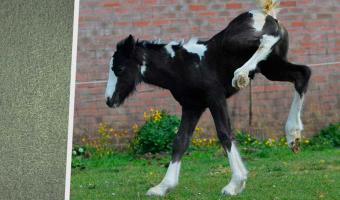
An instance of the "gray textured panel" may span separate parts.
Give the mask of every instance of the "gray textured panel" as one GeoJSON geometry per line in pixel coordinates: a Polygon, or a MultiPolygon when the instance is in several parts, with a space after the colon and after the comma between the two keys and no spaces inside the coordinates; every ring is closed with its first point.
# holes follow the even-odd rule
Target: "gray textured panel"
{"type": "Polygon", "coordinates": [[[32,0],[0,0],[0,7],[0,144],[0,199],[63,199],[64,194],[68,112],[69,88],[72,41],[73,7],[73,0],[56,0],[52,1],[32,0]]]}

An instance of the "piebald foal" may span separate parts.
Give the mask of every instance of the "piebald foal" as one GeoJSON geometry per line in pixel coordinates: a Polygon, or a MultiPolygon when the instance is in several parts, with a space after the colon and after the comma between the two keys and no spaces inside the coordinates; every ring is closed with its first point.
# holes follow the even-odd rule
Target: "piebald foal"
{"type": "Polygon", "coordinates": [[[158,185],[149,189],[147,195],[165,195],[167,191],[178,184],[181,163],[181,159],[189,144],[194,129],[202,113],[208,107],[213,117],[219,139],[228,156],[232,174],[231,182],[222,189],[222,194],[235,195],[244,190],[247,177],[247,171],[242,161],[234,141],[227,109],[226,99],[248,85],[249,78],[253,78],[256,73],[261,73],[271,81],[287,81],[293,83],[296,91],[285,128],[288,144],[293,151],[297,151],[299,147],[300,133],[303,128],[300,116],[301,109],[311,72],[307,66],[294,64],[287,61],[288,41],[288,34],[286,30],[276,19],[278,2],[270,0],[262,0],[263,9],[246,12],[233,19],[227,27],[207,41],[200,41],[196,39],[192,39],[186,43],[182,42],[171,42],[167,44],[153,41],[136,41],[131,35],[116,45],[116,51],[111,59],[109,66],[109,78],[106,91],[106,98],[108,107],[119,107],[140,82],[152,84],[169,90],[182,107],[181,123],[176,137],[173,143],[172,159],[165,176],[158,185]]]}

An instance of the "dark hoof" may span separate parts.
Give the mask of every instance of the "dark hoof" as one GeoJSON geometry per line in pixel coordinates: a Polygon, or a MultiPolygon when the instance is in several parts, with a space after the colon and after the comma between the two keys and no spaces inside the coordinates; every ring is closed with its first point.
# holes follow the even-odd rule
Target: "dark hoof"
{"type": "Polygon", "coordinates": [[[298,153],[300,150],[300,139],[298,138],[296,139],[295,140],[295,141],[291,143],[291,148],[294,153],[298,153]]]}

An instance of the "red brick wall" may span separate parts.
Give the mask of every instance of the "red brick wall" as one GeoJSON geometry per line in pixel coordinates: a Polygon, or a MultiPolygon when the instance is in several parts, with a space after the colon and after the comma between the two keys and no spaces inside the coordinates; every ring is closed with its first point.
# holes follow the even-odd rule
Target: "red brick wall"
{"type": "MultiPolygon", "coordinates": [[[[151,108],[165,109],[173,113],[180,114],[180,108],[168,91],[145,85],[138,87],[137,92],[126,101],[125,105],[117,109],[109,109],[105,104],[104,100],[105,82],[107,78],[107,64],[117,42],[130,34],[142,39],[150,39],[161,38],[166,41],[183,38],[188,39],[193,36],[201,38],[208,38],[225,28],[229,21],[242,12],[256,7],[255,0],[218,0],[214,1],[204,0],[103,0],[81,0],[80,5],[76,95],[74,137],[77,144],[82,134],[92,134],[99,122],[106,122],[118,129],[128,129],[135,123],[139,124],[143,122],[143,112],[151,108]]],[[[304,109],[303,118],[305,125],[305,133],[309,135],[331,122],[340,121],[340,14],[340,0],[282,0],[279,20],[287,27],[290,34],[290,44],[289,59],[294,62],[307,64],[312,67],[313,74],[304,109]]],[[[259,136],[282,135],[293,93],[292,84],[266,81],[262,76],[258,74],[252,88],[253,100],[253,132],[259,136]]],[[[249,101],[249,87],[229,100],[229,110],[234,128],[241,129],[248,129],[249,101]]],[[[201,118],[200,125],[214,132],[214,128],[209,111],[201,118]]]]}

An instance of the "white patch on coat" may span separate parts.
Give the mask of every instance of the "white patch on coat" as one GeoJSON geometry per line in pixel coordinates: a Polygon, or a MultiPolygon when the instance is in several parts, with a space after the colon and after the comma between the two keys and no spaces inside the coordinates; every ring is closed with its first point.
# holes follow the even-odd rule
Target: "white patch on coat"
{"type": "Polygon", "coordinates": [[[180,161],[174,163],[170,162],[168,169],[165,176],[161,182],[157,186],[150,188],[146,194],[150,196],[164,196],[169,189],[174,188],[178,183],[180,171],[181,163],[180,161]]]}
{"type": "Polygon", "coordinates": [[[259,10],[253,10],[248,13],[251,13],[253,17],[252,16],[253,21],[253,25],[252,25],[255,30],[259,32],[260,31],[262,31],[264,25],[266,20],[266,16],[268,16],[263,12],[259,10]]]}
{"type": "Polygon", "coordinates": [[[228,195],[235,195],[241,192],[245,187],[245,185],[247,178],[248,171],[246,170],[236,146],[233,141],[230,152],[228,151],[227,151],[230,167],[232,172],[232,176],[231,180],[227,186],[226,186],[222,189],[222,193],[228,195]]]}
{"type": "Polygon", "coordinates": [[[175,57],[175,52],[172,47],[172,46],[180,44],[177,42],[173,41],[169,43],[165,46],[166,51],[169,53],[172,58],[175,57]]]}
{"type": "Polygon", "coordinates": [[[301,132],[303,129],[303,124],[301,120],[301,112],[303,104],[304,98],[304,96],[301,97],[299,93],[295,91],[295,92],[291,106],[288,116],[288,118],[285,127],[286,136],[288,145],[291,147],[291,142],[294,142],[296,138],[301,139],[301,132]]]}
{"type": "Polygon", "coordinates": [[[163,41],[159,38],[154,40],[150,43],[155,44],[161,44],[162,42],[163,41]]]}
{"type": "MultiPolygon", "coordinates": [[[[232,81],[232,86],[236,88],[238,81],[240,78],[244,79],[248,79],[248,83],[249,83],[249,78],[248,78],[249,72],[255,70],[257,66],[258,63],[266,59],[269,54],[271,53],[272,49],[272,48],[278,41],[281,38],[269,35],[263,35],[261,40],[259,41],[261,42],[258,49],[252,57],[241,67],[237,69],[234,73],[234,77],[232,81]]],[[[242,88],[246,86],[241,85],[243,86],[238,86],[238,88],[242,88]]]]}
{"type": "Polygon", "coordinates": [[[147,68],[146,63],[146,54],[144,54],[143,57],[142,65],[141,66],[140,71],[142,75],[143,76],[147,68]]]}
{"type": "Polygon", "coordinates": [[[143,76],[145,72],[147,67],[146,65],[146,61],[143,61],[143,63],[141,67],[141,73],[143,76]]]}
{"type": "Polygon", "coordinates": [[[114,93],[117,81],[117,78],[112,70],[113,60],[113,58],[111,58],[110,62],[108,66],[109,66],[109,75],[106,89],[105,96],[106,100],[108,98],[112,98],[113,94],[114,93]]]}
{"type": "Polygon", "coordinates": [[[205,52],[207,49],[207,47],[203,44],[198,44],[198,40],[197,38],[194,38],[190,39],[187,43],[183,45],[183,48],[187,50],[188,52],[193,53],[198,55],[201,60],[205,53],[205,52]]]}

